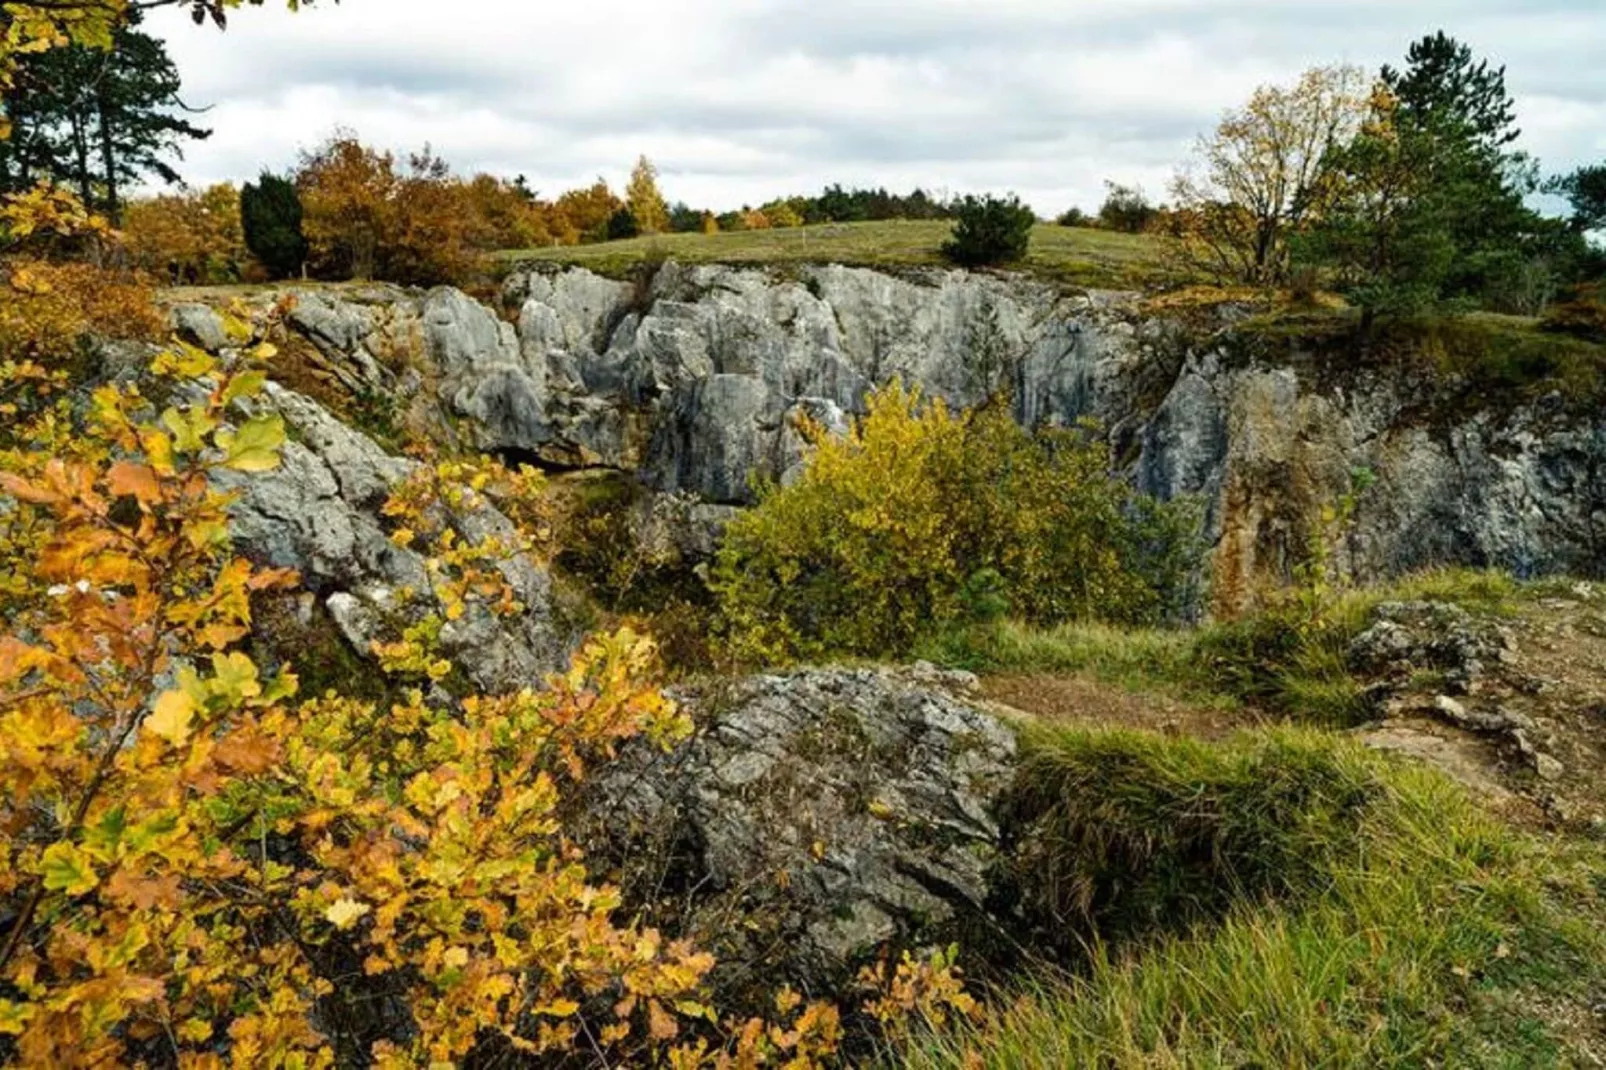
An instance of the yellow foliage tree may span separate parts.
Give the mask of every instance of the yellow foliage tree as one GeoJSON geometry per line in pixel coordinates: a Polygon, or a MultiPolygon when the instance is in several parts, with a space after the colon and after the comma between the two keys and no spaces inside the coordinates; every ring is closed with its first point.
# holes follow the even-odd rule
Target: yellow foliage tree
{"type": "Polygon", "coordinates": [[[394,228],[400,182],[392,155],[363,146],[353,135],[341,133],[317,150],[304,154],[295,180],[303,205],[303,228],[309,244],[310,256],[320,273],[360,279],[372,278],[378,266],[380,247],[386,233],[394,228]]]}
{"type": "Polygon", "coordinates": [[[657,186],[657,169],[644,154],[639,159],[632,172],[626,192],[626,204],[641,234],[655,234],[667,231],[669,224],[668,207],[657,186]]]}
{"type": "Polygon", "coordinates": [[[1172,188],[1176,211],[1168,218],[1185,264],[1223,280],[1270,287],[1287,282],[1289,267],[1289,237],[1320,217],[1335,193],[1323,166],[1330,151],[1352,141],[1366,115],[1369,85],[1366,73],[1356,66],[1312,67],[1293,87],[1264,86],[1257,89],[1243,108],[1229,112],[1212,135],[1200,138],[1194,163],[1175,178],[1172,188]]]}
{"type": "Polygon", "coordinates": [[[760,210],[771,228],[792,228],[804,225],[804,217],[795,203],[788,200],[778,200],[765,205],[760,210]]]}
{"type": "Polygon", "coordinates": [[[729,525],[712,574],[726,647],[738,660],[759,662],[817,658],[838,653],[871,656],[905,653],[934,631],[982,612],[988,602],[1040,623],[1090,617],[1130,621],[1153,619],[1172,601],[1178,581],[1169,563],[1151,567],[1138,548],[1179,538],[1147,502],[1110,476],[1104,446],[1075,432],[1027,432],[997,402],[957,415],[938,399],[929,402],[895,382],[869,398],[867,415],[844,436],[829,436],[816,426],[804,429],[815,445],[801,477],[787,487],[764,487],[760,503],[729,525]]]}
{"type": "Polygon", "coordinates": [[[245,245],[241,219],[239,189],[224,182],[195,193],[161,195],[133,200],[125,209],[122,230],[125,248],[132,262],[141,269],[163,277],[175,284],[217,284],[241,281],[251,257],[245,245]]]}

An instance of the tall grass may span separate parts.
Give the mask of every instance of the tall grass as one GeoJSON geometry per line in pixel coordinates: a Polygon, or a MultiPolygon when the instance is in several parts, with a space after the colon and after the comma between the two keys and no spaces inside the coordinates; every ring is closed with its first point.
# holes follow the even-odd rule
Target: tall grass
{"type": "Polygon", "coordinates": [[[1086,958],[1072,976],[1046,972],[995,999],[985,1023],[931,1033],[898,1058],[911,1067],[1373,1067],[1566,1065],[1560,1014],[1547,1017],[1531,1008],[1589,1002],[1590,987],[1602,983],[1605,946],[1596,923],[1606,882],[1597,851],[1573,858],[1515,834],[1484,814],[1447,780],[1426,769],[1400,765],[1327,733],[1287,729],[1245,734],[1219,746],[1135,734],[1041,729],[1027,736],[1025,825],[1040,843],[1021,858],[1038,867],[1036,897],[1075,927],[1088,922],[1086,958]]]}

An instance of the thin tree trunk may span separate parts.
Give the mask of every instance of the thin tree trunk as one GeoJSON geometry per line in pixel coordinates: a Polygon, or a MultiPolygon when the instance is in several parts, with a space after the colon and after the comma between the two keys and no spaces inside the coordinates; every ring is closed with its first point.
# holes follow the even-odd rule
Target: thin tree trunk
{"type": "Polygon", "coordinates": [[[103,77],[97,91],[97,113],[100,142],[101,164],[106,187],[106,214],[113,224],[119,222],[120,210],[116,161],[111,114],[112,110],[106,91],[106,81],[103,77]]]}
{"type": "Polygon", "coordinates": [[[72,135],[77,165],[76,176],[82,200],[86,207],[93,205],[92,175],[90,170],[88,136],[86,129],[86,121],[82,113],[75,113],[72,117],[72,135]]]}

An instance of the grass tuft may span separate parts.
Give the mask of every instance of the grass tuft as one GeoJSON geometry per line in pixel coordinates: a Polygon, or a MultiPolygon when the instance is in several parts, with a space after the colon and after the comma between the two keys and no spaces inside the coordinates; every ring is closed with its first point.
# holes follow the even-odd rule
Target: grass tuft
{"type": "Polygon", "coordinates": [[[1137,733],[1042,729],[1029,732],[1021,804],[1032,841],[1020,856],[1036,903],[1086,935],[1086,953],[1074,974],[1046,971],[996,996],[983,1023],[933,1032],[900,1055],[900,1064],[918,1068],[1179,1067],[1368,1067],[1565,1065],[1573,1024],[1601,991],[1603,938],[1593,920],[1604,906],[1599,849],[1542,845],[1495,822],[1441,775],[1364,751],[1343,738],[1307,729],[1250,732],[1216,746],[1137,733]]]}
{"type": "Polygon", "coordinates": [[[1132,630],[1076,622],[1044,630],[1008,620],[939,635],[918,647],[920,657],[951,667],[991,673],[1084,673],[1127,690],[1157,692],[1222,709],[1247,705],[1305,723],[1339,727],[1355,725],[1371,715],[1361,686],[1348,667],[1349,644],[1365,629],[1376,606],[1387,601],[1443,601],[1483,614],[1504,615],[1523,589],[1502,573],[1463,569],[1441,569],[1410,576],[1383,587],[1346,591],[1329,600],[1313,620],[1290,609],[1265,611],[1236,621],[1211,623],[1193,630],[1132,630]]]}

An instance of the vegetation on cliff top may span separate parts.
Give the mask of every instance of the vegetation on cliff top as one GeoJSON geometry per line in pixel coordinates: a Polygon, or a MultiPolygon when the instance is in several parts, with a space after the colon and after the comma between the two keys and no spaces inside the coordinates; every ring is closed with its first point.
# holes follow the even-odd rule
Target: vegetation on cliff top
{"type": "MultiPolygon", "coordinates": [[[[516,250],[497,254],[510,263],[553,263],[583,267],[613,277],[624,277],[642,263],[666,259],[689,263],[775,265],[825,263],[881,268],[946,266],[940,248],[953,231],[951,221],[892,220],[877,222],[830,223],[792,228],[693,234],[666,234],[601,244],[516,250]]],[[[1090,287],[1131,288],[1155,277],[1160,268],[1158,243],[1148,236],[1040,223],[1034,227],[1027,257],[1016,267],[1049,278],[1090,287]]]]}

